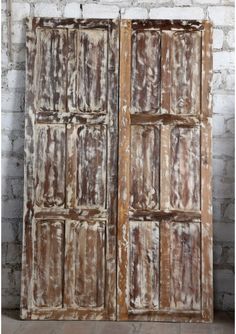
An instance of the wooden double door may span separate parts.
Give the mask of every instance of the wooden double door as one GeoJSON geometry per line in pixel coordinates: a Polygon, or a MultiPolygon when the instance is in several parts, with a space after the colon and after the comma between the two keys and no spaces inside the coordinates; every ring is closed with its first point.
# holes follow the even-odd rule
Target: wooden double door
{"type": "Polygon", "coordinates": [[[27,62],[25,140],[25,172],[21,315],[22,319],[71,319],[189,321],[212,321],[212,219],[211,196],[211,103],[210,86],[212,70],[211,59],[211,26],[209,22],[183,21],[132,21],[29,18],[27,22],[27,62]]]}

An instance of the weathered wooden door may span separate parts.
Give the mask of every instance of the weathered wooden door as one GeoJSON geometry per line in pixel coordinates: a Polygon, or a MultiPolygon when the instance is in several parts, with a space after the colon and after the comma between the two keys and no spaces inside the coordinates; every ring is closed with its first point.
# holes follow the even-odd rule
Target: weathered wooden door
{"type": "Polygon", "coordinates": [[[118,220],[118,319],[125,320],[208,321],[212,319],[212,218],[211,193],[211,108],[210,85],[212,71],[211,56],[211,26],[208,22],[152,21],[123,21],[121,25],[120,38],[120,64],[119,179],[118,220]]]}
{"type": "Polygon", "coordinates": [[[22,281],[21,316],[25,319],[116,319],[116,236],[117,192],[118,104],[118,63],[119,31],[117,22],[110,20],[78,20],[44,19],[35,18],[27,20],[27,65],[25,147],[25,188],[22,281]]]}
{"type": "Polygon", "coordinates": [[[21,317],[25,319],[98,319],[139,320],[208,321],[212,319],[212,252],[211,193],[211,106],[210,92],[211,70],[211,27],[208,22],[152,21],[133,21],[121,20],[119,37],[119,21],[105,20],[41,19],[27,19],[27,67],[25,145],[25,178],[21,317]],[[118,153],[118,98],[120,94],[119,147],[118,153]]]}

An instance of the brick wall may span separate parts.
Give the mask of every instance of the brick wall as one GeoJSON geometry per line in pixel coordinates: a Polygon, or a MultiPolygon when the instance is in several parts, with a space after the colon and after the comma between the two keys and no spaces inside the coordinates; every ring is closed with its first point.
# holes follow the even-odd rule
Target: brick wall
{"type": "Polygon", "coordinates": [[[12,308],[19,307],[22,224],[23,190],[23,153],[24,129],[25,30],[23,21],[26,16],[47,16],[54,17],[58,16],[84,18],[100,18],[163,19],[211,19],[214,24],[214,76],[213,83],[214,105],[213,128],[213,204],[214,226],[214,267],[215,305],[216,309],[232,310],[234,306],[234,165],[234,26],[234,0],[136,0],[130,1],[122,0],[80,1],[50,0],[41,1],[35,0],[19,0],[12,3],[12,58],[10,63],[8,58],[7,47],[7,26],[6,3],[2,1],[2,87],[2,201],[2,234],[3,248],[2,257],[3,269],[2,273],[3,307],[12,308]]]}

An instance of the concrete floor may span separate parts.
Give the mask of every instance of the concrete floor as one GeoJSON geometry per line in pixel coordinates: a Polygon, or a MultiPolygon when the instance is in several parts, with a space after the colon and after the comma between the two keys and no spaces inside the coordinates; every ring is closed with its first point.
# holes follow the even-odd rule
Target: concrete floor
{"type": "Polygon", "coordinates": [[[213,324],[179,324],[150,322],[152,323],[144,322],[116,322],[94,321],[23,321],[19,319],[19,311],[15,311],[3,310],[2,315],[2,334],[234,334],[234,322],[233,315],[226,313],[215,313],[215,320],[213,324]]]}

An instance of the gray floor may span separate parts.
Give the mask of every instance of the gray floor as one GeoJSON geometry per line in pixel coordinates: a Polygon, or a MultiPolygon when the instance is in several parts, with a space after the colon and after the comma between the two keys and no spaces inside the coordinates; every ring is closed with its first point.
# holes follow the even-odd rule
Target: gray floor
{"type": "Polygon", "coordinates": [[[3,310],[2,315],[2,334],[234,334],[234,320],[232,314],[224,313],[215,313],[215,320],[213,324],[179,324],[165,323],[131,322],[116,322],[94,321],[25,321],[19,320],[19,311],[11,311],[3,310]]]}

